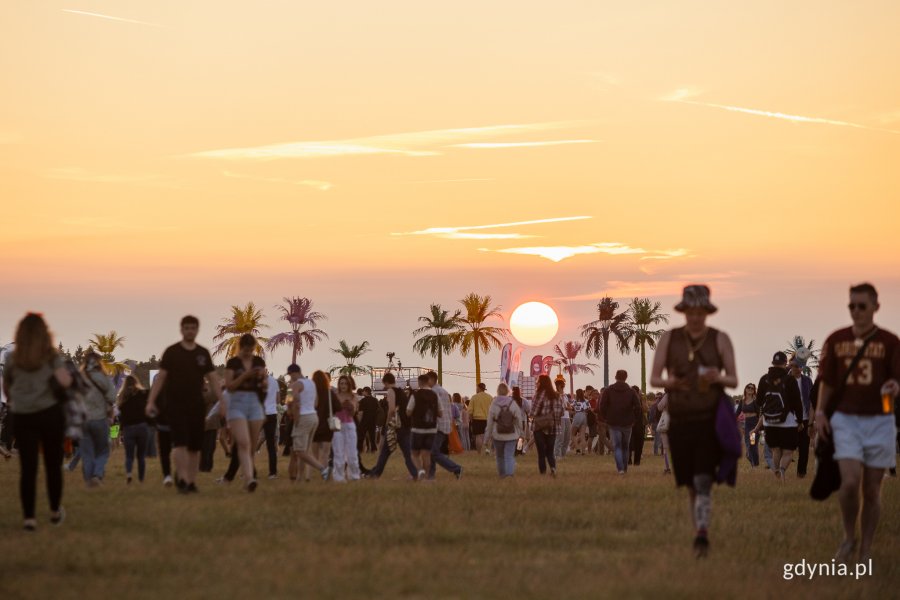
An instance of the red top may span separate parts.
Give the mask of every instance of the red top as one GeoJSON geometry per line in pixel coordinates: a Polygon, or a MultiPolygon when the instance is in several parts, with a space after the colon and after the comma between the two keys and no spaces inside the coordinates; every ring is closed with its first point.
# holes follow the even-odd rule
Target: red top
{"type": "MultiPolygon", "coordinates": [[[[879,328],[859,362],[855,371],[847,380],[846,388],[835,409],[846,414],[867,415],[884,414],[881,395],[881,387],[888,379],[900,379],[900,340],[895,334],[879,328]]],[[[828,338],[822,348],[819,370],[822,380],[833,389],[838,387],[843,381],[851,362],[861,346],[862,340],[855,336],[850,327],[833,332],[828,338]]]]}

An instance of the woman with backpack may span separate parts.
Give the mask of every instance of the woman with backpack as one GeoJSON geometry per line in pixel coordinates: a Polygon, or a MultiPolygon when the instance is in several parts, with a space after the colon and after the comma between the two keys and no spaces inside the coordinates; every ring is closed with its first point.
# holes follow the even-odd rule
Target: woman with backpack
{"type": "Polygon", "coordinates": [[[524,412],[517,402],[509,396],[510,390],[506,383],[501,382],[498,386],[497,393],[489,408],[485,434],[485,439],[492,439],[494,447],[498,473],[501,479],[514,476],[515,468],[515,453],[518,439],[523,436],[525,428],[525,416],[524,412]]]}
{"type": "Polygon", "coordinates": [[[539,471],[542,475],[546,473],[547,464],[549,462],[551,477],[556,477],[556,461],[554,453],[556,439],[562,430],[562,420],[565,409],[559,394],[557,393],[551,380],[548,375],[541,375],[538,380],[536,393],[532,411],[533,419],[534,440],[537,450],[539,471]]]}
{"type": "Polygon", "coordinates": [[[129,375],[125,379],[117,401],[120,412],[120,423],[123,432],[125,449],[125,463],[126,483],[130,484],[132,480],[132,467],[136,456],[138,465],[138,481],[143,483],[146,470],[145,456],[149,438],[149,428],[147,424],[145,412],[149,392],[142,387],[136,377],[129,375]]]}
{"type": "Polygon", "coordinates": [[[29,313],[19,322],[15,336],[15,351],[8,356],[2,382],[10,413],[14,415],[13,425],[21,469],[19,489],[24,518],[24,529],[31,532],[36,529],[35,511],[39,448],[42,448],[51,514],[51,522],[58,525],[63,521],[65,513],[61,505],[63,484],[62,471],[65,418],[63,407],[54,394],[53,386],[68,388],[72,383],[72,376],[54,346],[51,335],[42,316],[34,313],[29,313]]]}

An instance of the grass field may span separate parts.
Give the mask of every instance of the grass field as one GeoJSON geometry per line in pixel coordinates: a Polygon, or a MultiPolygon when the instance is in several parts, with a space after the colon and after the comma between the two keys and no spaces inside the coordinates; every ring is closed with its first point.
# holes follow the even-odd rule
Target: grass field
{"type": "MultiPolygon", "coordinates": [[[[845,577],[783,580],[785,562],[830,562],[841,536],[835,498],[820,504],[807,498],[809,480],[778,484],[767,470],[752,472],[743,463],[737,489],[715,488],[711,557],[699,562],[692,558],[685,491],[676,491],[672,479],[662,475],[661,459],[651,456],[620,479],[611,457],[569,457],[562,461],[558,480],[538,477],[534,454],[520,457],[516,479],[498,482],[493,458],[468,455],[459,459],[466,471],[460,482],[442,471],[434,484],[407,484],[399,455],[393,456],[384,479],[341,486],[320,481],[292,486],[286,479],[286,461],[279,464],[283,479],[262,482],[254,496],[244,493],[239,485],[216,486],[213,475],[202,474],[199,495],[184,497],[162,487],[158,462],[152,460],[146,484],[125,486],[122,451],[113,454],[105,485],[97,489],[84,489],[79,473],[67,473],[64,501],[69,516],[61,528],[50,527],[42,481],[38,501],[39,531],[23,533],[17,491],[18,465],[15,459],[0,464],[0,598],[250,598],[261,597],[560,598],[603,597],[648,598],[768,598],[783,594],[798,598],[895,597],[900,580],[900,487],[896,478],[885,481],[883,514],[874,555],[874,575],[858,581],[845,577]]],[[[219,450],[215,475],[226,466],[219,450]]]]}

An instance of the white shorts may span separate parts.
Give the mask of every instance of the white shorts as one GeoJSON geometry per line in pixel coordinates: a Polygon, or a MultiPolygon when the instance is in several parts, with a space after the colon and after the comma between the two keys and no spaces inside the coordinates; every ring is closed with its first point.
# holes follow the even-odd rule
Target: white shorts
{"type": "Polygon", "coordinates": [[[896,467],[896,428],[894,415],[853,415],[835,411],[830,421],[835,445],[834,460],[855,460],[861,462],[867,467],[887,469],[896,467]]]}

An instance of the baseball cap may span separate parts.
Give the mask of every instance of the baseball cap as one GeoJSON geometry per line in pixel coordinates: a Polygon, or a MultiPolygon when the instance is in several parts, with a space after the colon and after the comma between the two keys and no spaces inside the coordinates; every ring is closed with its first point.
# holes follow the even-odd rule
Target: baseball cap
{"type": "Polygon", "coordinates": [[[788,361],[787,355],[782,351],[778,351],[773,355],[772,364],[775,365],[786,365],[788,361]]]}
{"type": "Polygon", "coordinates": [[[298,373],[302,372],[300,366],[294,363],[294,364],[289,365],[287,369],[287,373],[298,373]]]}

